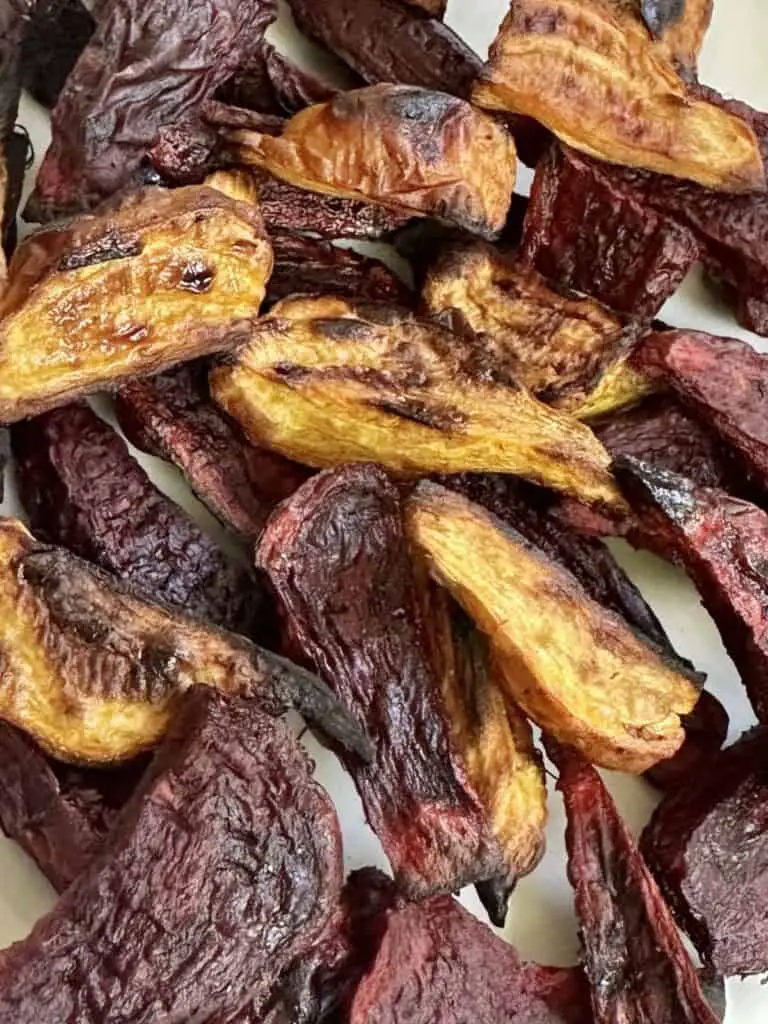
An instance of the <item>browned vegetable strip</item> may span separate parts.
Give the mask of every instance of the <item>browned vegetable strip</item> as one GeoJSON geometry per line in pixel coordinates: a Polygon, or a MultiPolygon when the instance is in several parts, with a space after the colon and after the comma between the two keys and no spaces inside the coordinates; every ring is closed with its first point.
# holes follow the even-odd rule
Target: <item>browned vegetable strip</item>
{"type": "Polygon", "coordinates": [[[0,717],[30,733],[50,755],[78,763],[106,764],[130,759],[158,742],[175,714],[183,693],[195,683],[254,698],[276,715],[292,705],[365,758],[371,748],[347,714],[319,680],[281,658],[259,648],[245,638],[205,624],[176,609],[147,602],[110,575],[62,549],[39,544],[18,521],[0,519],[0,647],[4,674],[0,691],[0,717]]]}
{"type": "Polygon", "coordinates": [[[207,621],[268,643],[275,641],[271,602],[253,573],[230,559],[183,511],[155,487],[139,463],[133,459],[121,437],[86,405],[71,405],[14,426],[12,436],[20,499],[36,536],[62,546],[108,570],[149,597],[174,604],[207,621]]]}
{"type": "Polygon", "coordinates": [[[279,136],[238,130],[228,133],[229,146],[237,162],[261,168],[296,186],[344,198],[362,199],[414,216],[436,216],[486,237],[495,237],[504,227],[515,182],[516,154],[512,138],[501,124],[457,97],[416,87],[383,84],[338,95],[330,102],[310,107],[290,119],[279,136]]]}
{"type": "Polygon", "coordinates": [[[519,258],[504,254],[490,245],[476,242],[448,246],[427,274],[421,298],[429,314],[450,315],[482,338],[504,367],[541,400],[579,415],[579,409],[607,372],[624,357],[639,336],[636,325],[628,324],[593,299],[555,292],[542,277],[519,258]]]}
{"type": "Polygon", "coordinates": [[[11,422],[53,408],[81,395],[233,345],[243,320],[256,313],[272,268],[272,252],[257,209],[203,186],[175,190],[143,189],[117,205],[30,237],[18,248],[11,265],[9,289],[0,304],[0,422],[11,422]]]}
{"type": "MultiPolygon", "coordinates": [[[[319,671],[374,740],[375,759],[367,766],[345,760],[353,775],[369,821],[382,842],[400,887],[410,899],[455,890],[465,884],[495,882],[510,889],[518,870],[530,869],[540,853],[544,790],[541,766],[532,750],[527,724],[520,718],[512,727],[494,691],[476,695],[475,707],[483,722],[475,727],[461,688],[486,677],[487,669],[476,662],[468,676],[462,660],[456,678],[441,669],[443,692],[429,655],[456,657],[452,637],[439,634],[443,617],[423,618],[413,563],[403,531],[398,491],[381,470],[372,466],[351,466],[317,475],[309,481],[272,517],[259,547],[258,563],[267,573],[283,609],[290,643],[319,671]],[[481,773],[496,777],[495,805],[486,807],[475,784],[481,773]]],[[[500,905],[495,885],[491,910],[500,905]]]]}
{"type": "Polygon", "coordinates": [[[707,187],[738,193],[765,189],[765,172],[756,136],[749,123],[688,90],[662,47],[656,44],[632,6],[605,0],[514,0],[490,51],[489,61],[472,94],[473,101],[492,110],[507,110],[532,116],[558,135],[561,140],[594,157],[613,163],[643,168],[698,182],[707,187]]]}
{"type": "Polygon", "coordinates": [[[688,786],[692,779],[708,775],[712,770],[718,754],[726,740],[729,726],[729,715],[715,696],[703,690],[693,711],[683,719],[686,738],[680,750],[669,760],[660,762],[646,773],[646,777],[658,788],[666,792],[674,791],[688,786]]]}
{"type": "Polygon", "coordinates": [[[539,403],[501,367],[481,339],[455,335],[431,321],[418,319],[403,309],[327,297],[285,300],[251,328],[250,343],[212,373],[212,395],[240,424],[254,444],[266,446],[307,465],[322,467],[352,462],[376,461],[404,477],[438,472],[495,471],[521,475],[592,504],[616,510],[625,507],[607,469],[607,454],[589,429],[566,414],[539,403]]]}
{"type": "Polygon", "coordinates": [[[653,467],[629,456],[618,459],[615,468],[640,523],[635,542],[683,566],[699,590],[703,603],[717,624],[727,650],[737,666],[751,702],[760,721],[768,721],[768,634],[766,630],[766,616],[768,585],[764,572],[765,554],[768,543],[768,515],[757,507],[717,489],[700,487],[681,475],[653,467]]]}
{"type": "Polygon", "coordinates": [[[194,362],[164,374],[128,383],[117,393],[115,405],[120,426],[132,444],[145,452],[171,461],[181,470],[198,498],[227,526],[249,542],[257,539],[272,509],[296,490],[309,474],[307,470],[273,452],[250,445],[235,426],[211,400],[208,389],[208,366],[201,362],[194,362]]]}
{"type": "Polygon", "coordinates": [[[631,1024],[717,1024],[717,1020],[702,991],[696,971],[684,947],[671,914],[598,773],[579,754],[550,743],[547,748],[560,773],[557,787],[563,795],[567,819],[568,874],[575,891],[577,913],[580,920],[585,969],[591,985],[595,1024],[610,1024],[619,1020],[631,1024]]]}
{"type": "Polygon", "coordinates": [[[642,641],[619,616],[593,602],[570,573],[547,558],[511,528],[465,498],[434,483],[422,482],[415,488],[407,504],[407,528],[412,541],[425,556],[435,579],[449,590],[487,636],[510,696],[542,728],[581,751],[598,765],[639,773],[677,752],[684,738],[680,717],[691,711],[699,695],[689,665],[642,641]]]}

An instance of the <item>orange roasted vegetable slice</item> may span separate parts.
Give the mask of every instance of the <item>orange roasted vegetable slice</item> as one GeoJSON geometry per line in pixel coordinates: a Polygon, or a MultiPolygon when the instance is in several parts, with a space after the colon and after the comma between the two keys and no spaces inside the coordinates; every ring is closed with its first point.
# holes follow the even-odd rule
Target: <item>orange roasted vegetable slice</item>
{"type": "Polygon", "coordinates": [[[434,578],[448,589],[487,636],[510,696],[534,721],[558,739],[578,749],[595,764],[638,774],[678,751],[685,737],[680,717],[691,712],[698,699],[697,680],[686,667],[638,638],[621,617],[592,601],[575,578],[478,505],[436,484],[423,482],[416,487],[407,505],[407,525],[412,541],[425,556],[434,578]]]}
{"type": "Polygon", "coordinates": [[[658,45],[640,17],[637,5],[623,0],[514,0],[490,52],[490,58],[471,98],[487,109],[512,111],[533,116],[571,146],[602,160],[689,179],[710,188],[738,192],[765,188],[765,174],[757,139],[746,122],[718,106],[699,98],[684,82],[668,58],[686,38],[658,45]]]}
{"type": "Polygon", "coordinates": [[[117,204],[31,236],[18,249],[9,268],[9,285],[0,307],[0,422],[12,422],[133,377],[155,373],[174,364],[226,348],[234,342],[240,322],[257,313],[272,267],[272,252],[257,208],[204,186],[174,190],[143,189],[117,204]]]}

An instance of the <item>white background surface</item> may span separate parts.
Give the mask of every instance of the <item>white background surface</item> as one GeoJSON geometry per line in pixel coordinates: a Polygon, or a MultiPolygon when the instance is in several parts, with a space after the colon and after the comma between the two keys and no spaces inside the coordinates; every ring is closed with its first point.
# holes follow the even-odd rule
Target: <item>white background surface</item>
{"type": "MultiPolygon", "coordinates": [[[[731,740],[755,722],[735,671],[724,652],[717,631],[700,606],[696,592],[681,573],[649,555],[635,553],[618,543],[615,551],[661,619],[677,649],[709,675],[708,687],[725,703],[731,717],[731,740]]],[[[562,809],[559,796],[551,794],[547,855],[534,874],[521,882],[512,900],[505,935],[523,955],[543,963],[568,964],[576,960],[578,947],[571,891],[565,876],[562,809]]],[[[764,0],[715,0],[715,14],[699,67],[702,81],[765,110],[768,106],[768,3],[764,0]]],[[[12,844],[0,836],[0,947],[26,935],[36,919],[53,905],[54,894],[33,863],[12,844]]],[[[336,801],[344,830],[346,866],[351,869],[371,863],[387,867],[380,846],[364,822],[354,787],[331,755],[312,746],[317,759],[317,774],[336,801]]],[[[745,338],[766,351],[768,343],[738,328],[731,315],[695,270],[662,313],[667,322],[745,338]]],[[[450,0],[447,20],[483,57],[506,8],[506,0],[450,0]]],[[[728,981],[728,1024],[761,1024],[768,1021],[768,989],[756,978],[728,981]]],[[[606,772],[610,787],[634,832],[642,828],[655,802],[655,792],[641,780],[606,772]]],[[[158,486],[187,508],[203,526],[220,535],[219,528],[191,494],[176,471],[151,457],[139,456],[158,486]]],[[[321,64],[312,46],[296,45],[295,33],[283,19],[271,32],[277,45],[312,65],[321,64]]],[[[25,100],[20,117],[32,135],[38,160],[45,148],[48,133],[45,114],[25,100]]],[[[19,514],[11,481],[2,513],[19,514]]],[[[468,890],[463,901],[482,916],[476,897],[468,890]]],[[[527,191],[528,175],[523,171],[520,190],[527,191]]],[[[99,411],[109,417],[109,405],[98,402],[99,411]]]]}

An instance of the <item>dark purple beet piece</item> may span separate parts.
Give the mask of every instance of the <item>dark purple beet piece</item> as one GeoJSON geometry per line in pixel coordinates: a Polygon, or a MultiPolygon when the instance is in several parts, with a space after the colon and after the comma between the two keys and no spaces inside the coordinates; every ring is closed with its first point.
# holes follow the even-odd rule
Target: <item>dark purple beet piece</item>
{"type": "Polygon", "coordinates": [[[36,862],[56,890],[63,892],[101,849],[118,816],[137,785],[146,766],[144,759],[109,770],[83,769],[53,761],[25,734],[6,724],[0,724],[0,825],[4,833],[19,844],[36,862]]]}
{"type": "Polygon", "coordinates": [[[376,754],[367,766],[344,758],[359,790],[369,823],[380,838],[401,889],[412,899],[457,890],[466,884],[507,879],[510,873],[485,811],[469,782],[451,735],[451,726],[428,653],[425,624],[419,610],[414,567],[404,533],[398,489],[377,466],[359,465],[319,473],[302,486],[271,518],[257,551],[257,562],[269,577],[284,615],[288,645],[311,663],[370,735],[376,754]]]}
{"type": "Polygon", "coordinates": [[[263,39],[255,44],[253,50],[231,78],[219,91],[217,95],[223,102],[234,106],[269,114],[289,116],[307,106],[328,101],[338,90],[308,72],[301,70],[263,39]]]}
{"type": "Polygon", "coordinates": [[[687,931],[705,962],[724,975],[751,974],[768,970],[768,924],[765,913],[765,901],[768,888],[768,731],[757,729],[717,756],[704,772],[691,774],[687,786],[665,797],[642,835],[641,849],[680,925],[687,931]]]}
{"type": "Polygon", "coordinates": [[[34,10],[25,30],[21,58],[22,85],[39,103],[50,109],[55,105],[67,79],[96,28],[94,18],[80,0],[37,0],[33,5],[34,10]]]}
{"type": "Polygon", "coordinates": [[[400,904],[386,913],[386,924],[375,961],[363,977],[354,996],[348,1019],[350,1024],[429,1024],[447,1019],[456,1024],[592,1024],[588,990],[581,970],[550,968],[520,961],[516,951],[448,895],[413,904],[400,904]]]}
{"type": "Polygon", "coordinates": [[[236,565],[182,510],[157,490],[118,434],[86,405],[70,405],[13,426],[12,439],[20,497],[35,534],[102,566],[147,595],[179,606],[213,623],[251,637],[269,639],[272,628],[269,599],[250,569],[236,565]]]}
{"type": "Polygon", "coordinates": [[[143,451],[173,462],[185,476],[196,495],[223,523],[250,543],[257,539],[272,509],[296,490],[307,477],[309,471],[270,451],[253,447],[209,398],[206,362],[190,363],[163,374],[130,382],[116,395],[116,409],[120,425],[131,443],[143,451]]]}
{"type": "Polygon", "coordinates": [[[683,745],[673,757],[656,765],[645,773],[645,777],[658,788],[667,793],[687,786],[692,778],[704,776],[712,770],[712,764],[726,740],[729,726],[729,715],[719,700],[707,691],[703,691],[696,706],[691,713],[683,718],[683,725],[686,735],[683,745]]]}
{"type": "Polygon", "coordinates": [[[697,974],[678,933],[673,917],[596,770],[576,753],[549,742],[548,751],[559,770],[558,790],[563,794],[567,819],[566,838],[569,877],[575,891],[576,910],[580,920],[585,969],[592,988],[592,1002],[595,1024],[706,1024],[718,1022],[702,991],[697,974]]]}
{"type": "Polygon", "coordinates": [[[590,294],[611,308],[633,316],[651,319],[678,288],[691,266],[699,259],[700,248],[690,231],[656,210],[623,179],[622,170],[590,159],[566,147],[554,145],[538,165],[525,218],[522,253],[542,274],[557,284],[590,294]]]}
{"type": "Polygon", "coordinates": [[[412,306],[415,298],[412,291],[381,261],[295,232],[270,232],[274,255],[274,269],[267,288],[267,302],[273,302],[293,294],[337,294],[358,300],[412,306]]]}
{"type": "MultiPolygon", "coordinates": [[[[768,356],[757,352],[747,343],[700,332],[672,330],[650,335],[637,350],[635,360],[639,369],[658,376],[701,421],[711,426],[727,448],[736,455],[738,462],[751,480],[764,493],[768,493],[768,409],[765,404],[768,391],[768,356]]],[[[728,486],[726,481],[706,481],[693,477],[700,483],[711,486],[728,486]]],[[[684,473],[685,465],[669,467],[684,473]]]]}
{"type": "Polygon", "coordinates": [[[107,845],[27,938],[0,954],[0,1019],[20,1024],[59,1024],[70,1019],[81,1024],[178,1024],[236,1012],[250,1000],[264,1006],[283,971],[319,939],[337,903],[341,886],[341,837],[333,806],[327,794],[312,780],[310,761],[285,726],[262,713],[255,702],[227,699],[205,687],[192,691],[140,788],[122,814],[107,845]]]}
{"type": "Polygon", "coordinates": [[[716,489],[700,488],[683,476],[654,468],[629,456],[614,463],[614,470],[639,522],[639,530],[630,539],[683,566],[698,589],[703,603],[717,625],[727,650],[739,671],[751,702],[760,720],[768,721],[768,546],[768,515],[759,508],[716,489]]]}
{"type": "Polygon", "coordinates": [[[102,10],[96,29],[65,84],[52,115],[52,141],[39,172],[37,186],[27,214],[34,219],[47,219],[94,206],[130,181],[162,127],[197,117],[201,104],[236,71],[275,15],[275,0],[114,0],[102,10]]]}

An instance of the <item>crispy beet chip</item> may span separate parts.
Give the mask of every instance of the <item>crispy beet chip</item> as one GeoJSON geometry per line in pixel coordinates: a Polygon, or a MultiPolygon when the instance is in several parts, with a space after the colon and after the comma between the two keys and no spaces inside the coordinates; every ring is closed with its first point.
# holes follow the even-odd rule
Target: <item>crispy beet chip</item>
{"type": "Polygon", "coordinates": [[[642,318],[652,318],[675,291],[700,255],[699,245],[689,230],[651,208],[626,182],[629,173],[592,160],[567,147],[553,146],[537,166],[524,226],[522,253],[541,273],[558,284],[589,294],[615,310],[642,318]]]}
{"type": "Polygon", "coordinates": [[[0,1017],[21,1024],[57,1024],[71,1018],[85,1024],[100,1024],[106,1019],[144,1024],[191,1020],[238,1011],[249,999],[264,1006],[281,974],[320,937],[334,910],[341,886],[341,837],[331,800],[311,778],[309,760],[286,728],[260,712],[253,702],[228,700],[203,687],[191,694],[141,787],[121,816],[108,844],[28,937],[0,955],[0,1017]]]}
{"type": "Polygon", "coordinates": [[[52,115],[52,144],[42,164],[28,214],[40,220],[90,207],[120,189],[131,178],[161,128],[197,115],[200,104],[231,76],[274,16],[274,0],[150,0],[115,0],[101,11],[96,29],[64,87],[52,115]]]}
{"type": "Polygon", "coordinates": [[[0,724],[0,825],[7,836],[17,842],[36,862],[56,890],[62,892],[77,878],[103,845],[119,814],[136,787],[146,767],[144,758],[110,770],[82,769],[50,759],[26,734],[8,725],[0,724]]]}
{"type": "Polygon", "coordinates": [[[273,638],[270,603],[255,575],[229,558],[182,510],[156,488],[119,435],[86,405],[71,405],[14,426],[12,436],[20,497],[35,535],[97,563],[149,597],[169,602],[222,627],[267,641],[273,638]]]}
{"type": "Polygon", "coordinates": [[[635,1024],[716,1024],[717,1020],[703,993],[695,969],[678,934],[672,915],[597,772],[581,756],[550,741],[547,750],[560,771],[558,788],[563,795],[567,819],[566,838],[569,876],[575,891],[576,908],[581,925],[585,969],[591,985],[595,1024],[613,1024],[618,1021],[635,1024]]]}
{"type": "Polygon", "coordinates": [[[308,471],[273,452],[253,447],[210,399],[207,380],[208,369],[205,363],[195,362],[154,377],[131,382],[119,391],[116,398],[116,409],[120,426],[133,445],[150,454],[169,460],[181,470],[198,498],[228,527],[249,542],[257,539],[272,509],[296,490],[306,478],[308,471]]]}
{"type": "Polygon", "coordinates": [[[765,729],[757,729],[717,756],[704,773],[691,773],[687,785],[663,800],[643,834],[640,848],[682,927],[688,932],[705,962],[723,975],[746,975],[768,970],[764,897],[768,868],[768,735],[765,729]]]}
{"type": "Polygon", "coordinates": [[[693,711],[682,719],[686,738],[680,750],[670,759],[660,762],[645,773],[646,778],[662,791],[669,792],[686,787],[692,778],[703,776],[713,770],[712,763],[726,741],[729,725],[729,717],[727,711],[715,696],[703,690],[693,711]]]}
{"type": "Polygon", "coordinates": [[[548,495],[512,477],[492,474],[461,474],[443,478],[444,484],[485,508],[516,530],[551,559],[570,570],[593,600],[618,613],[636,630],[641,632],[661,647],[669,647],[669,641],[660,623],[640,592],[623,570],[605,545],[591,538],[581,536],[554,517],[547,508],[552,501],[548,495]]]}
{"type": "Polygon", "coordinates": [[[615,469],[639,522],[638,533],[629,535],[634,541],[683,566],[699,590],[703,604],[716,622],[726,648],[738,669],[750,700],[760,720],[768,721],[768,638],[764,619],[768,605],[768,573],[765,559],[768,548],[768,515],[759,508],[719,490],[699,487],[681,475],[655,468],[630,457],[622,457],[615,464],[615,469]]]}
{"type": "Polygon", "coordinates": [[[375,757],[368,766],[346,760],[361,795],[368,820],[380,838],[402,890],[412,898],[453,891],[464,885],[497,879],[508,884],[510,871],[490,817],[472,784],[461,740],[452,730],[452,722],[427,653],[438,643],[424,632],[437,627],[421,618],[414,569],[404,534],[398,491],[379,468],[362,465],[319,474],[306,483],[270,520],[258,551],[258,561],[273,584],[284,612],[290,645],[305,656],[344,700],[374,741],[375,757]]]}
{"type": "MultiPolygon", "coordinates": [[[[649,373],[657,374],[696,415],[700,421],[709,425],[736,456],[743,470],[763,492],[768,492],[768,411],[765,400],[768,383],[768,356],[757,352],[745,342],[698,332],[673,330],[656,333],[645,340],[635,355],[640,368],[649,373]]],[[[706,481],[693,477],[696,481],[709,486],[727,486],[728,481],[706,481]]],[[[739,489],[728,488],[736,493],[744,493],[744,483],[739,489]]]]}
{"type": "Polygon", "coordinates": [[[425,1024],[448,1019],[454,1024],[502,1023],[520,1024],[592,1024],[588,991],[581,970],[543,967],[521,961],[513,947],[502,940],[448,895],[415,904],[400,904],[387,911],[384,929],[374,963],[365,973],[355,993],[349,1013],[349,1024],[425,1024]]]}

